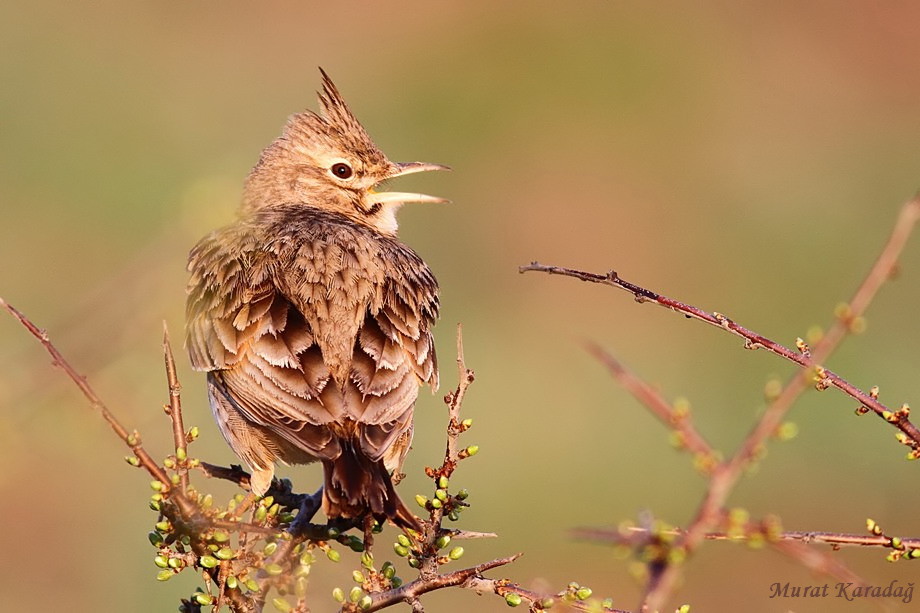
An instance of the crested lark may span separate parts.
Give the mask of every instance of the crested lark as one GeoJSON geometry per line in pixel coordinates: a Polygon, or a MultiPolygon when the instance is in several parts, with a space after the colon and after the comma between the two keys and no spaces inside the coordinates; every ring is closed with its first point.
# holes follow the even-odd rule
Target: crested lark
{"type": "Polygon", "coordinates": [[[388,518],[401,527],[418,527],[418,521],[396,495],[390,474],[399,470],[412,440],[414,404],[422,382],[436,389],[438,377],[432,328],[439,309],[437,279],[416,253],[397,239],[396,211],[405,202],[445,202],[440,198],[412,193],[373,191],[380,182],[405,174],[447,168],[431,163],[393,163],[379,150],[349,109],[324,71],[319,114],[309,111],[291,116],[281,135],[265,149],[247,178],[238,221],[206,236],[190,252],[186,342],[193,368],[207,372],[209,402],[220,429],[230,446],[252,471],[251,489],[261,496],[270,486],[276,462],[295,464],[322,461],[324,472],[323,509],[328,518],[388,518]]]}

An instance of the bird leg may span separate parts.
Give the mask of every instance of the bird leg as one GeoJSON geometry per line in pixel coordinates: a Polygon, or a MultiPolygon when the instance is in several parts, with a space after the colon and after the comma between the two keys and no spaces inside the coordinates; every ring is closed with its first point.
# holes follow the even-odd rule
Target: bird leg
{"type": "Polygon", "coordinates": [[[321,486],[316,492],[311,495],[302,494],[301,504],[298,514],[289,526],[288,531],[295,536],[305,532],[310,522],[322,505],[323,487],[321,486]]]}
{"type": "Polygon", "coordinates": [[[373,544],[373,530],[376,524],[376,520],[372,513],[368,513],[364,519],[364,551],[370,554],[373,544]]]}

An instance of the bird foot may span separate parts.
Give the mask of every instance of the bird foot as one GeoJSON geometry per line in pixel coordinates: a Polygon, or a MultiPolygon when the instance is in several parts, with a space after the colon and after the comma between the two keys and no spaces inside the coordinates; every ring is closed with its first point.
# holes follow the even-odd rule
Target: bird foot
{"type": "Polygon", "coordinates": [[[322,505],[323,487],[320,487],[316,492],[311,495],[303,495],[303,496],[298,514],[289,526],[288,531],[294,535],[298,535],[306,531],[311,521],[322,505]]]}

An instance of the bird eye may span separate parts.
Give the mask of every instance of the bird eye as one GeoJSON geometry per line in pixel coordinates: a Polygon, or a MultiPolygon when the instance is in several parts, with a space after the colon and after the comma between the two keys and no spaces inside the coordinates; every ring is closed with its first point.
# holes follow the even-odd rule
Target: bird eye
{"type": "Polygon", "coordinates": [[[333,165],[330,170],[335,177],[342,179],[347,179],[353,175],[353,171],[350,165],[340,162],[333,165]]]}

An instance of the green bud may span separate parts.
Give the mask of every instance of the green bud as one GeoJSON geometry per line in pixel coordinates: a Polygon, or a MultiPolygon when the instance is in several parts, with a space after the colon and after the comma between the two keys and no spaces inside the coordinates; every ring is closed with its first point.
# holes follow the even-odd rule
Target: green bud
{"type": "Polygon", "coordinates": [[[151,489],[157,492],[163,492],[166,488],[165,484],[158,480],[152,480],[150,484],[151,489]]]}
{"type": "Polygon", "coordinates": [[[505,600],[507,605],[511,607],[516,607],[522,604],[522,597],[516,593],[510,592],[505,595],[505,600]]]}
{"type": "Polygon", "coordinates": [[[238,586],[238,582],[237,577],[233,575],[229,575],[226,579],[225,584],[228,589],[236,589],[238,586]]]}
{"type": "Polygon", "coordinates": [[[155,565],[160,568],[167,568],[168,564],[168,560],[165,556],[161,555],[157,555],[154,559],[155,565]]]}
{"type": "Polygon", "coordinates": [[[578,600],[585,600],[591,597],[592,593],[593,593],[591,589],[587,587],[581,587],[576,591],[575,595],[578,600]]]}
{"type": "Polygon", "coordinates": [[[438,549],[442,549],[446,547],[451,541],[450,535],[445,534],[438,537],[436,541],[436,546],[437,544],[438,549]]]}
{"type": "Polygon", "coordinates": [[[173,557],[168,559],[168,567],[178,570],[185,566],[185,562],[181,558],[173,557]]]}
{"type": "Polygon", "coordinates": [[[373,555],[369,552],[364,552],[361,556],[361,565],[365,568],[371,570],[373,569],[373,555]]]}
{"type": "Polygon", "coordinates": [[[176,461],[170,457],[166,457],[168,458],[164,459],[163,465],[165,468],[172,469],[176,467],[176,461]]]}
{"type": "Polygon", "coordinates": [[[235,552],[229,547],[224,547],[220,549],[215,553],[216,557],[222,560],[227,560],[231,559],[235,556],[235,552]]]}
{"type": "MultiPolygon", "coordinates": [[[[554,599],[550,597],[545,597],[540,602],[540,608],[545,610],[554,607],[555,603],[554,599]]],[[[612,608],[612,602],[611,604],[608,608],[612,608]]]]}
{"type": "Polygon", "coordinates": [[[173,575],[175,574],[173,570],[166,569],[158,572],[156,576],[156,581],[166,581],[172,578],[173,575]]]}
{"type": "Polygon", "coordinates": [[[283,568],[279,564],[275,563],[270,563],[262,567],[264,571],[271,576],[278,576],[283,572],[283,568]]]}
{"type": "Polygon", "coordinates": [[[140,438],[139,433],[135,432],[128,435],[126,439],[127,444],[132,447],[137,446],[140,442],[140,438]]]}
{"type": "Polygon", "coordinates": [[[345,594],[343,588],[337,587],[332,590],[332,596],[334,600],[340,603],[344,603],[345,599],[345,594]]]}
{"type": "Polygon", "coordinates": [[[406,557],[409,553],[409,549],[406,547],[397,543],[394,546],[394,550],[397,555],[401,557],[406,557]]]}
{"type": "MultiPolygon", "coordinates": [[[[396,570],[392,563],[388,561],[384,563],[381,571],[384,577],[388,579],[394,579],[396,570]]],[[[915,551],[920,551],[920,550],[912,550],[915,551]]]]}
{"type": "Polygon", "coordinates": [[[339,562],[341,558],[340,553],[336,550],[329,548],[326,553],[327,558],[333,562],[339,562]]]}
{"type": "Polygon", "coordinates": [[[229,533],[222,530],[218,530],[213,533],[210,540],[219,543],[223,543],[229,541],[230,537],[229,533]]]}
{"type": "Polygon", "coordinates": [[[175,474],[171,475],[170,480],[173,485],[178,485],[180,481],[180,478],[178,474],[175,474]]]}
{"type": "Polygon", "coordinates": [[[399,577],[395,576],[390,579],[392,587],[394,588],[398,588],[403,584],[403,580],[399,577]]]}
{"type": "Polygon", "coordinates": [[[262,591],[257,581],[250,577],[245,580],[244,584],[250,591],[257,592],[262,591]]]}
{"type": "Polygon", "coordinates": [[[438,500],[442,502],[446,501],[448,497],[447,491],[444,489],[440,488],[436,490],[435,495],[438,500]]]}
{"type": "Polygon", "coordinates": [[[199,436],[200,432],[198,426],[193,426],[188,432],[187,436],[187,440],[190,442],[196,440],[199,436]]]}
{"type": "Polygon", "coordinates": [[[443,489],[447,489],[449,485],[449,481],[447,477],[443,475],[441,475],[438,479],[437,484],[439,488],[443,489]]]}
{"type": "Polygon", "coordinates": [[[259,505],[267,508],[272,506],[274,503],[274,497],[272,496],[265,496],[259,501],[259,505]]]}
{"type": "Polygon", "coordinates": [[[153,546],[158,547],[164,544],[165,541],[163,536],[160,532],[152,531],[148,535],[148,539],[153,546]]]}
{"type": "Polygon", "coordinates": [[[280,509],[280,505],[277,503],[275,503],[270,506],[268,510],[268,514],[271,516],[275,516],[279,513],[280,509]]]}
{"type": "Polygon", "coordinates": [[[411,544],[411,542],[408,537],[404,534],[401,533],[397,535],[397,542],[401,545],[405,547],[409,547],[411,544]]]}
{"type": "Polygon", "coordinates": [[[448,515],[448,517],[451,521],[455,521],[459,520],[459,513],[455,510],[451,511],[448,515]]]}
{"type": "Polygon", "coordinates": [[[468,429],[472,426],[473,422],[473,418],[468,418],[461,421],[461,425],[465,428],[463,429],[468,429]]]}
{"type": "Polygon", "coordinates": [[[213,598],[211,595],[201,592],[197,592],[193,598],[197,604],[203,606],[207,606],[213,603],[213,598]]]}
{"type": "Polygon", "coordinates": [[[419,558],[412,556],[410,556],[407,561],[409,566],[414,569],[416,569],[420,568],[421,564],[421,562],[419,558]]]}
{"type": "Polygon", "coordinates": [[[359,599],[363,596],[363,590],[359,587],[356,586],[350,589],[349,596],[349,601],[353,603],[357,603],[359,599]]]}
{"type": "Polygon", "coordinates": [[[295,581],[295,593],[298,598],[302,599],[306,597],[308,585],[308,581],[306,576],[298,576],[295,581]]]}
{"type": "Polygon", "coordinates": [[[300,560],[300,564],[307,566],[311,565],[315,562],[316,558],[311,551],[306,551],[301,555],[300,560]]]}
{"type": "Polygon", "coordinates": [[[464,547],[460,546],[455,547],[449,552],[448,557],[453,560],[458,560],[463,556],[464,552],[464,547]]]}
{"type": "Polygon", "coordinates": [[[140,460],[135,456],[125,456],[125,461],[130,465],[136,467],[140,466],[140,460]]]}
{"type": "MultiPolygon", "coordinates": [[[[688,604],[683,604],[677,609],[677,613],[689,613],[691,609],[690,605],[688,604]]],[[[611,606],[612,608],[612,603],[611,606]]]]}
{"type": "Polygon", "coordinates": [[[163,533],[170,531],[170,523],[164,520],[156,523],[155,526],[156,530],[163,533]]]}
{"type": "Polygon", "coordinates": [[[263,552],[265,556],[270,556],[276,551],[278,546],[276,542],[270,542],[264,547],[263,552]]]}
{"type": "Polygon", "coordinates": [[[183,461],[187,459],[187,453],[185,448],[184,447],[180,447],[176,449],[176,458],[181,461],[183,461]]]}
{"type": "Polygon", "coordinates": [[[368,595],[364,595],[358,602],[358,607],[362,610],[369,610],[373,603],[372,597],[368,595]]]}
{"type": "Polygon", "coordinates": [[[456,498],[460,500],[464,500],[469,497],[469,492],[466,488],[462,489],[456,494],[456,498]]]}
{"type": "Polygon", "coordinates": [[[266,507],[260,506],[255,510],[254,517],[255,522],[260,523],[264,522],[267,517],[268,513],[266,507]]]}
{"type": "Polygon", "coordinates": [[[358,570],[354,570],[352,574],[353,581],[358,584],[364,584],[365,578],[362,572],[358,570]]]}
{"type": "Polygon", "coordinates": [[[420,507],[425,508],[428,502],[428,498],[420,494],[415,495],[415,500],[420,507]]]}
{"type": "Polygon", "coordinates": [[[290,612],[293,608],[291,604],[285,599],[280,597],[277,597],[272,600],[272,604],[279,612],[286,613],[290,612]]]}
{"type": "Polygon", "coordinates": [[[208,568],[213,568],[219,565],[220,562],[214,557],[209,555],[205,555],[200,557],[198,562],[201,567],[208,568]]]}
{"type": "Polygon", "coordinates": [[[440,499],[434,498],[436,499],[431,500],[431,506],[436,509],[442,508],[443,504],[440,499]]]}
{"type": "Polygon", "coordinates": [[[210,494],[206,494],[201,500],[201,505],[206,508],[211,507],[213,504],[213,496],[210,494]]]}
{"type": "Polygon", "coordinates": [[[472,456],[477,454],[479,450],[479,446],[477,445],[471,445],[466,448],[466,452],[468,456],[472,456]]]}

